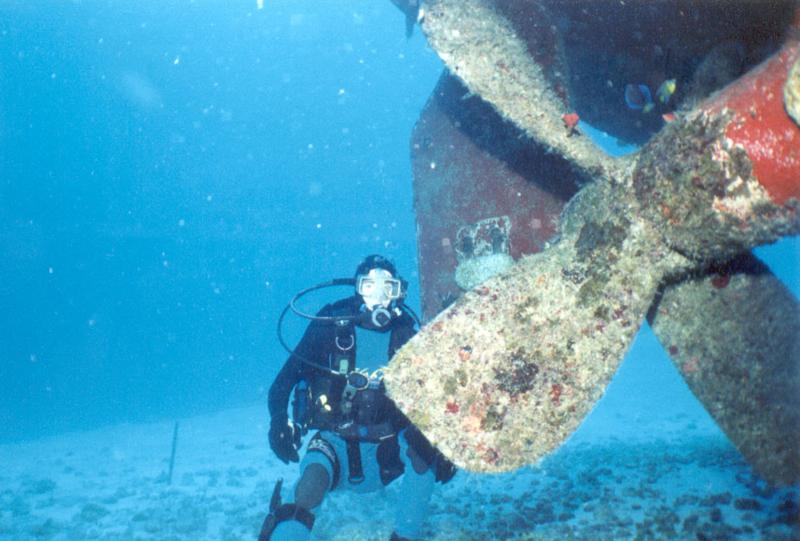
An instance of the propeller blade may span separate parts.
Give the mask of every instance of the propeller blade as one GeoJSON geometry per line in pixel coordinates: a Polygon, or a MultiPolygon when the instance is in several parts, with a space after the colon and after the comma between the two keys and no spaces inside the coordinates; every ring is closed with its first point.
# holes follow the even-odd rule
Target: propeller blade
{"type": "Polygon", "coordinates": [[[746,253],[712,272],[696,275],[668,286],[652,308],[649,317],[652,328],[678,368],[692,391],[725,433],[762,478],[775,485],[788,485],[800,482],[800,305],[790,291],[754,256],[746,253]]]}

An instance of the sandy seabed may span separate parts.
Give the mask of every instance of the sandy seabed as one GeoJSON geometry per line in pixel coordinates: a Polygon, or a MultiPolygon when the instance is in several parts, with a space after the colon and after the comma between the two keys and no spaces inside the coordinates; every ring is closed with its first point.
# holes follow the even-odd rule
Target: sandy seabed
{"type": "MultiPolygon", "coordinates": [[[[426,540],[457,541],[497,539],[532,540],[800,540],[797,487],[772,489],[759,480],[711,420],[693,411],[671,410],[668,416],[629,414],[599,408],[568,443],[538,466],[503,475],[477,475],[461,472],[446,486],[437,485],[426,527],[426,540]]],[[[266,407],[252,406],[181,420],[172,485],[166,483],[174,422],[125,425],[0,446],[0,541],[59,540],[255,540],[276,479],[285,478],[285,496],[298,474],[296,465],[286,467],[272,456],[267,445],[266,407]]],[[[319,540],[384,541],[390,537],[399,482],[379,494],[359,495],[342,490],[329,495],[317,513],[315,535],[319,540]]]]}

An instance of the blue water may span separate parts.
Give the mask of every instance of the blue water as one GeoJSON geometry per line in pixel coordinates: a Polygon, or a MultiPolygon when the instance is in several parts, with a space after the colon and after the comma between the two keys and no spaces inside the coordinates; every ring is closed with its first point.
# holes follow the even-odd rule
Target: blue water
{"type": "Polygon", "coordinates": [[[261,11],[254,0],[225,2],[3,2],[0,6],[0,393],[0,442],[110,423],[168,417],[261,400],[284,356],[273,331],[278,314],[295,290],[335,276],[350,276],[363,255],[380,251],[395,260],[416,291],[416,255],[408,148],[411,129],[442,68],[419,34],[406,41],[403,15],[387,2],[267,2],[261,11]]]}

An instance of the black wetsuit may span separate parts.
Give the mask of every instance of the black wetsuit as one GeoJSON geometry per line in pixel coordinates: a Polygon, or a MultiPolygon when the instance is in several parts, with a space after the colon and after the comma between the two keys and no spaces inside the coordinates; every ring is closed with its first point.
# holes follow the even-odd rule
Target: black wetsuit
{"type": "MultiPolygon", "coordinates": [[[[358,424],[375,426],[389,424],[395,434],[410,423],[381,389],[371,395],[365,393],[358,398],[364,403],[362,408],[355,407],[349,416],[342,412],[341,401],[346,382],[345,373],[355,370],[356,328],[353,320],[338,326],[330,321],[312,321],[292,355],[287,360],[269,390],[269,410],[272,417],[285,416],[293,388],[300,384],[308,387],[308,393],[296,393],[293,410],[294,421],[302,426],[304,431],[309,429],[338,431],[341,425],[351,420],[358,424]]],[[[357,323],[360,327],[377,332],[389,332],[387,359],[391,359],[395,352],[415,334],[415,322],[407,313],[402,312],[383,329],[374,328],[370,323],[357,323]]],[[[353,296],[325,306],[317,315],[329,317],[358,315],[362,304],[361,297],[353,296]]]]}
{"type": "MultiPolygon", "coordinates": [[[[401,311],[383,328],[376,328],[367,316],[359,321],[312,321],[294,352],[285,363],[269,390],[269,407],[273,426],[286,427],[287,407],[294,388],[293,420],[305,432],[312,428],[318,431],[309,442],[301,467],[303,471],[295,487],[295,498],[303,504],[284,504],[272,510],[265,521],[259,540],[279,539],[296,541],[309,539],[314,520],[312,510],[319,506],[326,493],[341,485],[340,480],[345,477],[350,484],[370,491],[390,483],[406,472],[400,488],[401,502],[397,508],[393,540],[418,539],[426,515],[434,481],[448,482],[455,472],[455,467],[438,452],[387,396],[380,378],[356,374],[356,336],[363,333],[359,364],[386,363],[401,346],[415,334],[415,319],[401,311]],[[362,447],[370,461],[362,468],[362,447]],[[354,382],[362,376],[360,385],[354,382]]],[[[337,317],[359,315],[362,298],[354,296],[323,307],[318,316],[337,317]]]]}

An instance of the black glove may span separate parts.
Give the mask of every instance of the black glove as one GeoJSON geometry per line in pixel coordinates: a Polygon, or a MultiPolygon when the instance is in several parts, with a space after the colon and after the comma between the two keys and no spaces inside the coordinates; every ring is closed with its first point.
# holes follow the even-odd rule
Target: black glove
{"type": "Polygon", "coordinates": [[[435,480],[444,484],[451,480],[457,471],[457,467],[440,452],[439,451],[435,461],[434,467],[435,475],[435,480]]]}
{"type": "Polygon", "coordinates": [[[435,480],[444,484],[450,480],[455,474],[457,470],[456,466],[450,461],[437,449],[432,445],[417,427],[412,425],[407,428],[404,434],[407,442],[414,451],[435,473],[435,480]]]}
{"type": "Polygon", "coordinates": [[[299,429],[284,416],[272,417],[271,426],[269,432],[269,442],[271,448],[280,460],[287,464],[290,462],[299,462],[299,456],[297,451],[300,446],[301,437],[299,429]]]}

